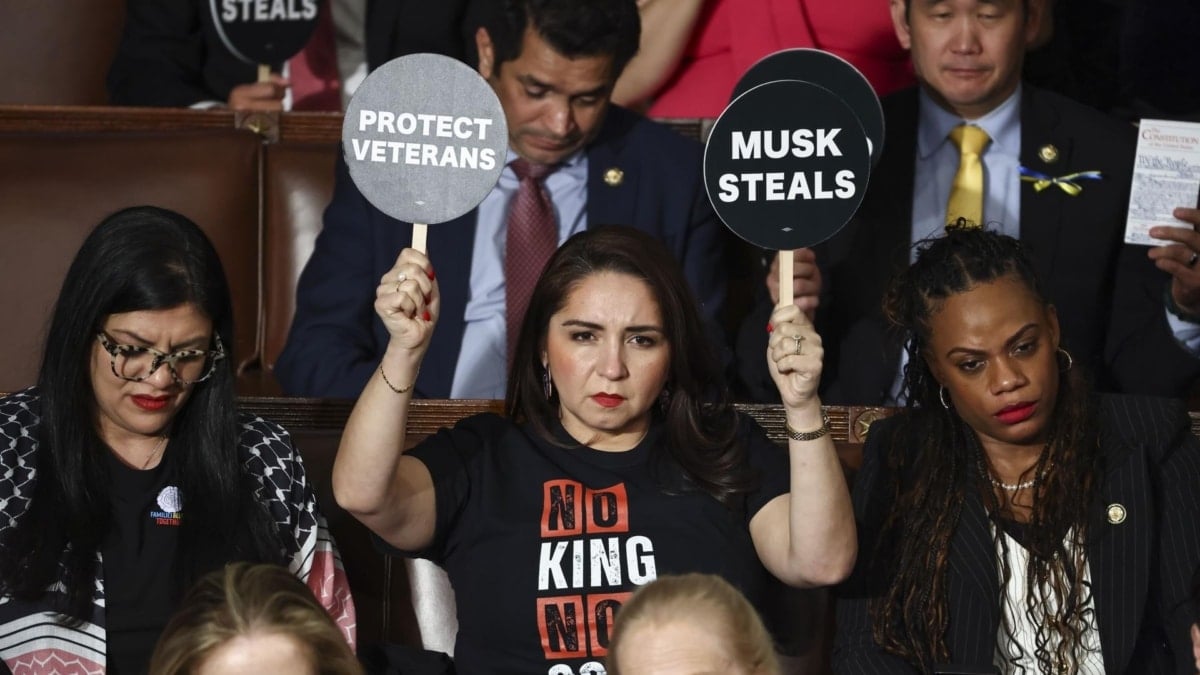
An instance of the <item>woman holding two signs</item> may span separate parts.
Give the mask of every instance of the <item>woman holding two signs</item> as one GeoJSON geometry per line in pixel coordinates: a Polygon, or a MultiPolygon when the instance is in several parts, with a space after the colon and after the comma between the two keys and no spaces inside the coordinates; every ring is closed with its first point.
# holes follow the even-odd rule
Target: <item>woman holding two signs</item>
{"type": "Polygon", "coordinates": [[[767,356],[784,404],[791,439],[786,452],[771,443],[754,422],[732,408],[686,281],[663,245],[644,233],[621,227],[602,227],[576,235],[553,255],[538,283],[523,321],[511,370],[506,416],[479,415],[437,433],[406,452],[405,430],[412,388],[439,314],[439,290],[432,267],[425,255],[407,248],[378,284],[375,307],[392,338],[378,370],[363,392],[346,427],[333,472],[337,501],[396,549],[434,560],[446,568],[456,592],[459,627],[456,660],[461,671],[573,672],[604,659],[615,612],[633,589],[662,574],[692,571],[718,573],[760,604],[769,573],[798,587],[836,583],[848,573],[857,551],[847,488],[816,394],[823,354],[820,339],[796,306],[783,307],[774,314],[767,356]]]}

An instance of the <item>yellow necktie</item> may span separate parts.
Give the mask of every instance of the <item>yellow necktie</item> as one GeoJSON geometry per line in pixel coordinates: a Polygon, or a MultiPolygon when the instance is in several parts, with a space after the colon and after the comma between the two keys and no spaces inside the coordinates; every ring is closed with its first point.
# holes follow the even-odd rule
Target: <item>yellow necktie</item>
{"type": "Polygon", "coordinates": [[[977,126],[959,125],[949,132],[950,138],[960,150],[960,162],[958,170],[954,178],[948,202],[946,219],[947,225],[960,224],[967,227],[981,227],[983,218],[983,168],[980,155],[991,139],[985,130],[977,126]]]}

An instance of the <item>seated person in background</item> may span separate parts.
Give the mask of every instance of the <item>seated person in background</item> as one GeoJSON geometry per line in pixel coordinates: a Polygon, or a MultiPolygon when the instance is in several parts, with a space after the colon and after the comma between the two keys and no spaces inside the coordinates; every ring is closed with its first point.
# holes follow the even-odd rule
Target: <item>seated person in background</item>
{"type": "Polygon", "coordinates": [[[227,565],[202,577],[189,591],[163,632],[150,662],[149,675],[360,675],[363,671],[340,630],[306,586],[284,567],[240,562],[227,565]]]}
{"type": "Polygon", "coordinates": [[[770,635],[754,608],[739,591],[719,576],[708,574],[664,575],[640,589],[622,606],[614,628],[606,661],[607,675],[633,675],[669,672],[724,673],[731,675],[777,675],[781,673],[770,635]]]}
{"type": "Polygon", "coordinates": [[[884,0],[844,0],[835,3],[824,0],[638,0],[644,30],[639,51],[616,84],[612,100],[658,118],[717,118],[730,101],[736,83],[756,61],[779,50],[802,47],[822,49],[843,58],[860,70],[880,96],[912,84],[912,70],[904,51],[894,37],[884,0]]]}
{"type": "MultiPolygon", "coordinates": [[[[503,398],[515,334],[534,279],[553,249],[574,233],[605,223],[629,223],[664,242],[679,263],[715,332],[725,296],[724,239],[729,236],[711,208],[702,181],[702,146],[669,129],[608,103],[614,81],[637,47],[639,27],[635,0],[495,0],[493,11],[479,13],[484,25],[476,31],[480,73],[492,85],[505,111],[509,136],[508,162],[496,186],[476,209],[453,221],[429,227],[429,251],[438,264],[442,319],[416,386],[416,396],[431,398],[503,398]],[[525,220],[528,229],[506,224],[512,203],[537,204],[542,218],[525,220]]],[[[369,204],[352,182],[344,162],[339,160],[334,196],[312,254],[299,280],[295,318],[275,372],[286,394],[356,398],[373,374],[391,338],[372,308],[372,290],[411,239],[411,226],[386,216],[369,204]]]]}
{"type": "Polygon", "coordinates": [[[922,247],[913,266],[895,278],[886,295],[885,312],[906,338],[905,411],[871,426],[853,493],[861,550],[854,575],[839,590],[834,668],[838,673],[929,672],[952,663],[974,672],[1161,673],[1189,671],[1193,652],[1188,630],[1196,620],[1190,582],[1200,558],[1200,444],[1179,401],[1126,395],[1096,395],[1062,340],[1056,311],[1044,294],[1024,245],[1009,237],[977,229],[956,229],[922,247]]]}
{"type": "Polygon", "coordinates": [[[575,235],[553,255],[536,286],[520,331],[506,406],[508,416],[478,415],[434,434],[406,453],[405,429],[413,387],[443,306],[439,285],[424,254],[405,248],[371,295],[392,339],[347,422],[332,474],[336,500],[398,552],[432,559],[446,569],[455,591],[459,629],[455,658],[459,672],[603,672],[600,665],[614,613],[632,590],[662,573],[703,572],[720,574],[759,604],[772,575],[796,586],[828,585],[843,578],[853,563],[855,538],[847,488],[815,391],[821,368],[821,340],[794,305],[777,311],[768,356],[776,377],[792,439],[786,451],[772,443],[754,421],[733,409],[693,297],[669,250],[650,235],[629,227],[607,226],[575,235]]]}
{"type": "Polygon", "coordinates": [[[68,270],[49,328],[37,386],[0,398],[0,657],[16,673],[47,673],[76,662],[89,672],[144,673],[153,646],[184,590],[202,574],[235,559],[283,564],[312,587],[352,643],[356,617],[346,579],[306,478],[302,460],[279,425],[236,411],[234,396],[234,367],[225,347],[234,343],[229,292],[216,251],[198,227],[179,214],[152,207],[136,207],[111,214],[88,236],[68,270]]]}
{"type": "Polygon", "coordinates": [[[268,82],[257,82],[257,67],[239,60],[221,41],[209,0],[127,0],[125,31],[107,78],[111,105],[183,107],[209,107],[225,105],[238,110],[339,110],[368,71],[397,56],[421,52],[435,52],[458,58],[463,56],[461,26],[466,0],[320,0],[322,15],[309,46],[288,62],[287,74],[279,63],[271,64],[273,74],[268,82]],[[310,79],[327,81],[335,95],[306,97],[302,91],[298,101],[289,92],[289,76],[295,67],[313,75],[310,79]]]}
{"type": "MultiPolygon", "coordinates": [[[[891,0],[892,21],[901,43],[909,49],[920,86],[883,99],[888,139],[860,209],[850,224],[817,250],[824,284],[815,321],[829,349],[821,395],[827,403],[853,405],[897,404],[903,355],[898,341],[890,338],[878,304],[891,275],[910,264],[911,243],[936,235],[960,217],[1024,241],[1077,360],[1090,370],[1100,390],[1163,395],[1182,395],[1200,378],[1200,327],[1163,306],[1169,278],[1151,262],[1144,247],[1123,244],[1135,147],[1134,128],[1061,96],[1020,82],[1024,48],[1038,36],[1042,6],[1040,0],[891,0]],[[1091,170],[1103,174],[1100,180],[1075,179],[1039,187],[1033,174],[1054,178],[1091,170]]],[[[1194,318],[1200,315],[1200,270],[1184,266],[1200,248],[1200,235],[1172,227],[1175,236],[1193,236],[1191,244],[1149,249],[1150,258],[1165,256],[1179,264],[1166,272],[1175,275],[1172,292],[1194,318]]],[[[770,380],[756,355],[769,305],[763,301],[740,337],[739,366],[758,400],[771,396],[770,380]]]]}

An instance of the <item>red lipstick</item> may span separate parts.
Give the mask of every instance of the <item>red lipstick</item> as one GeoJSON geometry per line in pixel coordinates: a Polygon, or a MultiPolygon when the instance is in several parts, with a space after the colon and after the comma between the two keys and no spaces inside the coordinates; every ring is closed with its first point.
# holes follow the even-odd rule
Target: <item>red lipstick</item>
{"type": "Polygon", "coordinates": [[[168,403],[171,397],[165,396],[156,397],[145,395],[135,395],[131,397],[135,405],[144,410],[153,412],[163,409],[168,403]]]}
{"type": "Polygon", "coordinates": [[[619,406],[625,401],[625,397],[615,394],[603,393],[599,393],[592,396],[592,399],[601,406],[607,408],[613,408],[619,406]]]}
{"type": "Polygon", "coordinates": [[[994,416],[1003,423],[1011,425],[1022,422],[1032,417],[1036,410],[1036,403],[1030,402],[1025,402],[1006,407],[994,416]]]}

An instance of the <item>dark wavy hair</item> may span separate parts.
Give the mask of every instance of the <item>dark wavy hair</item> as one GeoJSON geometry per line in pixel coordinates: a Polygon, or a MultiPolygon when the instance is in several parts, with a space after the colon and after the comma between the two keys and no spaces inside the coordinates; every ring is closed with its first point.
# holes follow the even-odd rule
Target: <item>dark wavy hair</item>
{"type": "Polygon", "coordinates": [[[504,62],[520,57],[526,28],[531,28],[558,53],[569,58],[604,56],[614,57],[611,78],[615,80],[638,49],[641,29],[640,18],[635,0],[490,0],[480,6],[490,8],[478,10],[478,20],[487,30],[493,44],[496,70],[504,62]]]}
{"type": "Polygon", "coordinates": [[[548,399],[544,393],[542,356],[551,317],[565,306],[569,295],[589,276],[605,272],[629,275],[645,283],[660,308],[671,359],[664,401],[651,412],[665,424],[666,448],[698,488],[731,507],[737,495],[750,491],[757,482],[746,460],[745,448],[736,440],[738,423],[720,365],[691,291],[677,263],[662,243],[648,234],[627,226],[600,226],[574,235],[552,256],[536,284],[519,334],[508,386],[506,409],[515,421],[528,423],[541,437],[552,439],[551,427],[560,414],[557,391],[548,399]]]}
{"type": "MultiPolygon", "coordinates": [[[[919,253],[914,264],[894,278],[884,298],[884,311],[893,327],[903,332],[908,360],[903,376],[907,408],[887,446],[885,460],[892,478],[886,493],[895,496],[872,558],[889,581],[885,594],[872,604],[873,639],[888,651],[923,669],[950,659],[944,636],[951,620],[946,601],[946,576],[951,542],[965,503],[974,495],[983,495],[997,551],[1008,552],[1000,520],[1011,513],[1008,503],[1001,503],[986,476],[987,459],[973,430],[955,412],[939,403],[940,388],[925,359],[931,336],[931,318],[947,298],[1008,276],[1019,281],[1045,306],[1050,307],[1022,244],[1013,238],[979,229],[957,228],[938,238],[918,243],[919,253]]],[[[1032,472],[1041,478],[1034,496],[1027,544],[1031,553],[1027,570],[1011,570],[1002,555],[1000,580],[1002,600],[1012,574],[1022,574],[1030,591],[1023,609],[1038,625],[1034,655],[1041,672],[1076,671],[1084,631],[1094,619],[1087,607],[1091,592],[1083,580],[1086,567],[1087,509],[1101,473],[1095,419],[1088,384],[1080,369],[1060,362],[1059,394],[1052,414],[1047,445],[1032,472]],[[1068,534],[1073,545],[1063,546],[1068,534]]],[[[1011,638],[1013,627],[1003,626],[1011,638]]]]}
{"type": "MultiPolygon", "coordinates": [[[[106,217],[87,237],[68,270],[51,319],[38,380],[40,403],[36,481],[28,511],[0,539],[0,590],[21,600],[38,600],[60,576],[65,586],[65,600],[58,609],[69,623],[90,619],[98,552],[110,530],[111,501],[105,453],[111,452],[97,432],[97,414],[90,365],[97,342],[96,335],[111,314],[195,304],[211,321],[224,346],[234,344],[230,295],[217,253],[202,231],[186,217],[164,209],[145,206],[126,209],[106,217]]],[[[256,499],[254,482],[241,471],[237,452],[238,432],[231,357],[217,361],[213,376],[197,384],[172,422],[168,448],[186,504],[186,517],[182,519],[175,567],[177,594],[205,571],[233,559],[283,562],[282,540],[270,516],[256,499]]]]}

